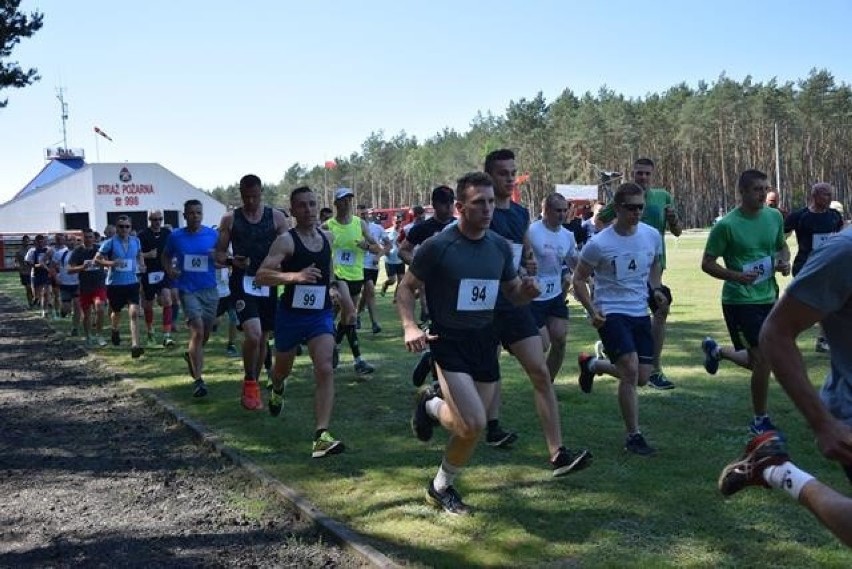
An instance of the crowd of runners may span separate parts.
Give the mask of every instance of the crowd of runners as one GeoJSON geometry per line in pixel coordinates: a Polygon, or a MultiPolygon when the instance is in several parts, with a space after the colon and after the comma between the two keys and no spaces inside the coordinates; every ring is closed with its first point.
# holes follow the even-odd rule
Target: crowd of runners
{"type": "MultiPolygon", "coordinates": [[[[646,458],[658,452],[640,428],[637,390],[641,386],[663,390],[676,388],[662,367],[669,307],[681,293],[664,285],[665,234],[680,235],[682,230],[671,193],[652,186],[655,164],[644,157],[633,164],[632,181],[619,185],[608,204],[582,223],[574,219],[572,204],[557,192],[546,196],[535,215],[511,199],[516,189],[515,155],[505,148],[488,154],[482,171],[464,174],[454,188],[439,185],[431,192],[432,217],[418,206],[409,225],[398,216],[386,230],[372,219],[365,204],[356,205],[353,189],[338,188],[332,208],[320,208],[315,191],[305,186],[291,191],[289,212],[264,205],[260,178],[247,174],[238,183],[242,204],[212,226],[204,225],[202,204],[195,199],[184,203],[185,228],[164,228],[162,211],[149,211],[149,226],[134,236],[129,218],[122,217],[101,236],[86,228],[78,245],[69,248],[63,235],[26,240],[16,259],[29,301],[47,317],[72,316],[72,335],[82,335],[89,346],[106,346],[105,310],[109,310],[109,342],[121,346],[121,311],[128,309],[131,357],[138,358],[152,342],[175,349],[175,323],[185,322],[190,336],[184,355],[195,398],[208,396],[204,378],[204,348],[219,318],[227,315],[229,355],[238,356],[237,330],[242,331],[242,407],[279,416],[295,357],[307,351],[315,381],[315,433],[311,450],[314,459],[343,452],[346,446],[329,431],[333,413],[335,369],[349,357],[340,354],[348,346],[354,373],[365,377],[376,371],[362,356],[359,338],[365,308],[371,333],[381,333],[375,295],[392,293],[402,326],[405,349],[423,354],[411,377],[419,389],[411,423],[416,438],[428,442],[439,425],[450,433],[440,465],[427,487],[428,501],[452,515],[471,511],[453,485],[482,438],[492,447],[509,447],[518,437],[501,419],[500,350],[512,354],[529,379],[553,476],[563,476],[590,466],[593,454],[579,444],[566,445],[554,383],[564,364],[568,334],[568,297],[574,296],[601,340],[592,349],[577,356],[579,389],[590,394],[597,376],[605,374],[618,379],[617,402],[625,428],[624,451],[646,458]],[[270,371],[266,404],[259,385],[265,361],[270,371]],[[162,308],[159,338],[154,325],[154,304],[162,308]]],[[[792,465],[787,455],[784,436],[768,413],[768,382],[772,372],[810,423],[822,454],[841,463],[852,481],[852,230],[844,230],[843,212],[827,183],[812,186],[807,208],[783,213],[764,173],[746,169],[738,179],[739,206],[713,223],[699,269],[722,282],[721,304],[731,346],[707,336],[701,344],[706,372],[716,374],[722,359],[751,370],[751,440],[741,457],[725,468],[718,482],[726,496],[752,485],[782,488],[798,499],[846,543],[852,543],[852,502],[792,465]],[[830,372],[820,393],[812,387],[795,339],[813,325],[821,326],[816,351],[829,353],[830,372]],[[774,275],[792,272],[795,278],[782,295],[774,275]],[[785,237],[795,232],[799,250],[792,262],[785,237]]]]}

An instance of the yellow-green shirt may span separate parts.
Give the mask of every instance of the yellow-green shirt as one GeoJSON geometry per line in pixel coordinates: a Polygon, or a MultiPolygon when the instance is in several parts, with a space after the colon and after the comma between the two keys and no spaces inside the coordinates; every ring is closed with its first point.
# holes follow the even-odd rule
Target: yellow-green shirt
{"type": "Polygon", "coordinates": [[[357,244],[363,240],[362,220],[354,215],[348,224],[342,224],[333,217],[326,222],[334,238],[332,250],[335,278],[350,281],[363,281],[364,251],[357,244]]]}

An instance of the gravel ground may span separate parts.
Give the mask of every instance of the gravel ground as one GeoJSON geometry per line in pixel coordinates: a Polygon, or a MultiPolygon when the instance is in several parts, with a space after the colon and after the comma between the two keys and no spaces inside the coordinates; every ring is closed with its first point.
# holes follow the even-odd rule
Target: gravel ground
{"type": "Polygon", "coordinates": [[[190,435],[96,366],[83,349],[54,333],[48,324],[6,296],[0,295],[0,567],[67,567],[71,566],[104,567],[360,567],[364,562],[323,539],[309,520],[302,519],[298,512],[249,478],[242,470],[195,444],[190,435]]]}

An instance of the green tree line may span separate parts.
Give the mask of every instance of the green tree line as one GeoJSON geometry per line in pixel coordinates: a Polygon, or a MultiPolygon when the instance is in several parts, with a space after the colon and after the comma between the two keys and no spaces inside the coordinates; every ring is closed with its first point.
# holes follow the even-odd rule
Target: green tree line
{"type": "MultiPolygon", "coordinates": [[[[422,141],[404,131],[389,137],[382,131],[370,133],[358,152],[336,158],[334,166],[292,164],[279,182],[266,187],[268,203],[285,207],[289,189],[306,184],[316,189],[324,206],[330,203],[334,187],[345,186],[355,188],[358,201],[372,207],[399,207],[427,203],[431,188],[441,183],[453,186],[456,178],[466,171],[481,169],[484,156],[493,149],[505,147],[515,149],[519,171],[530,176],[523,188],[523,204],[537,212],[541,199],[560,183],[597,184],[600,170],[630,171],[633,160],[644,155],[656,161],[656,185],[668,188],[675,197],[681,217],[688,227],[707,226],[722,207],[727,210],[737,205],[736,180],[740,171],[755,167],[768,173],[773,186],[778,168],[783,205],[790,209],[804,205],[806,188],[818,180],[834,183],[837,198],[849,209],[852,166],[852,87],[836,80],[829,71],[813,69],[805,79],[781,83],[775,79],[760,84],[747,76],[741,83],[722,74],[714,83],[701,82],[695,87],[682,83],[665,91],[630,99],[606,87],[579,96],[567,88],[549,103],[540,91],[535,96],[511,101],[503,115],[477,113],[466,133],[447,128],[422,141]],[[776,162],[776,131],[780,158],[776,162]]],[[[240,204],[236,186],[214,188],[213,196],[231,206],[240,204]]]]}

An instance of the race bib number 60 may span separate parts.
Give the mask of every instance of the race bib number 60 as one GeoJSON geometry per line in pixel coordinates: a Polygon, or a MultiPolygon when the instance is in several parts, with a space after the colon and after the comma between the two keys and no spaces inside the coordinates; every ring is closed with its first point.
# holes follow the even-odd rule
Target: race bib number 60
{"type": "Polygon", "coordinates": [[[456,309],[459,311],[475,311],[492,310],[495,305],[499,284],[499,280],[467,279],[461,279],[458,290],[457,305],[456,309]]]}
{"type": "Polygon", "coordinates": [[[183,261],[183,270],[187,272],[207,272],[208,268],[209,257],[206,255],[189,254],[184,256],[183,261]]]}

